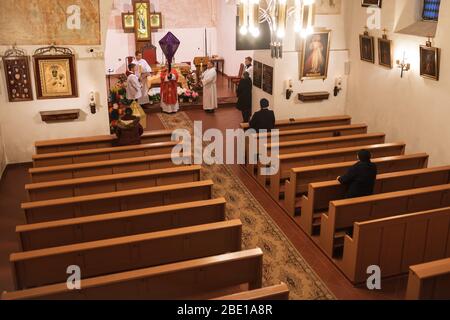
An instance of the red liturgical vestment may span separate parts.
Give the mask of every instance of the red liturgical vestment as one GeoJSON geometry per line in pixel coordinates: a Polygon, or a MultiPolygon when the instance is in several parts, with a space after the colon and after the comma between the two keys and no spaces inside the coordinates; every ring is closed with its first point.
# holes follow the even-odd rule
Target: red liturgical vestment
{"type": "Polygon", "coordinates": [[[161,98],[164,103],[168,105],[173,105],[177,103],[178,101],[177,88],[178,90],[178,80],[179,76],[177,70],[172,68],[171,72],[172,76],[172,80],[168,80],[168,70],[163,70],[161,73],[161,98]]]}

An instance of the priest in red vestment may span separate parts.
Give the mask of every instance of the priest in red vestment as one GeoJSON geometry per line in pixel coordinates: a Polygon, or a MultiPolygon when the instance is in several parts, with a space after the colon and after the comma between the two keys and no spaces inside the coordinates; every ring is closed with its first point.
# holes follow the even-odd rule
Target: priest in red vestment
{"type": "Polygon", "coordinates": [[[175,113],[179,111],[178,92],[178,85],[179,75],[176,69],[173,69],[169,72],[167,67],[161,71],[161,107],[164,113],[175,113]]]}

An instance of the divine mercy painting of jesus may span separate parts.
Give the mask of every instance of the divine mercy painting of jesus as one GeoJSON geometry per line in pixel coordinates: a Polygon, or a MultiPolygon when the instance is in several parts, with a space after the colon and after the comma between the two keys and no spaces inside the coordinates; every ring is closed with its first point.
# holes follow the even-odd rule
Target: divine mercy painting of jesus
{"type": "Polygon", "coordinates": [[[325,30],[323,31],[315,32],[305,39],[301,56],[301,63],[300,80],[315,79],[326,79],[327,75],[329,58],[330,44],[330,38],[331,30],[325,30]]]}

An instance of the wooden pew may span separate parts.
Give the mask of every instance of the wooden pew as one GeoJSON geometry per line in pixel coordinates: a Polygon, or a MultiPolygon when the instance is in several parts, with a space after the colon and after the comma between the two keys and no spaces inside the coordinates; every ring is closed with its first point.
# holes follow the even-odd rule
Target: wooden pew
{"type": "Polygon", "coordinates": [[[329,256],[333,256],[334,250],[336,248],[342,247],[345,235],[350,232],[355,222],[363,222],[416,212],[442,208],[450,206],[450,184],[436,186],[388,193],[359,198],[333,201],[332,200],[328,213],[322,215],[321,220],[320,245],[329,256]]]}
{"type": "MultiPolygon", "coordinates": [[[[312,118],[294,119],[294,121],[286,120],[278,120],[275,124],[275,128],[281,131],[288,130],[292,130],[314,128],[325,127],[347,125],[351,125],[351,117],[345,115],[343,116],[320,117],[312,118]]],[[[240,127],[245,130],[249,129],[249,123],[241,123],[240,127]]]]}
{"type": "Polygon", "coordinates": [[[212,192],[213,182],[209,180],[196,182],[179,184],[107,193],[41,201],[23,203],[22,208],[25,212],[26,220],[28,224],[90,216],[100,214],[130,210],[194,201],[207,200],[212,198],[212,192]]]}
{"type": "Polygon", "coordinates": [[[86,150],[55,153],[32,155],[33,165],[36,168],[65,165],[83,163],[100,161],[104,161],[148,156],[164,154],[170,154],[175,146],[179,144],[179,142],[163,142],[151,144],[145,144],[130,146],[106,148],[86,150]]]}
{"type": "MultiPolygon", "coordinates": [[[[329,138],[287,142],[275,144],[266,144],[264,146],[267,150],[267,154],[270,155],[272,148],[277,151],[279,155],[304,153],[309,152],[342,148],[347,148],[359,146],[376,145],[385,143],[385,134],[379,133],[367,134],[348,136],[329,138]]],[[[256,171],[259,172],[262,166],[258,163],[256,166],[256,171]]],[[[252,165],[249,165],[250,169],[252,173],[252,165]]]]}
{"type": "Polygon", "coordinates": [[[266,144],[265,146],[269,151],[273,148],[278,149],[280,155],[285,154],[298,153],[322,150],[342,148],[358,146],[382,144],[385,143],[386,134],[382,133],[374,133],[372,134],[364,134],[348,136],[327,138],[296,141],[282,142],[277,144],[273,143],[266,144]]]}
{"type": "Polygon", "coordinates": [[[363,134],[366,134],[368,130],[368,126],[365,124],[358,124],[354,125],[350,125],[307,129],[281,131],[266,133],[260,133],[251,135],[250,138],[246,138],[245,150],[246,168],[253,174],[254,165],[249,165],[249,139],[252,138],[256,143],[261,138],[265,138],[269,144],[273,137],[277,137],[279,142],[284,142],[317,139],[363,134]]]}
{"type": "MultiPolygon", "coordinates": [[[[450,166],[444,167],[439,167],[413,170],[383,174],[378,175],[374,190],[374,194],[379,194],[426,187],[437,185],[450,184],[450,166]]],[[[336,181],[330,181],[310,184],[308,194],[302,197],[302,206],[301,215],[299,221],[302,229],[310,235],[314,233],[313,231],[320,228],[320,219],[322,214],[327,212],[331,201],[344,199],[347,188],[336,181]]]]}
{"type": "Polygon", "coordinates": [[[408,300],[450,300],[450,259],[444,259],[442,260],[434,261],[423,264],[412,266],[410,268],[406,298],[408,300]]]}
{"type": "MultiPolygon", "coordinates": [[[[35,143],[36,154],[45,154],[62,152],[86,150],[92,149],[107,148],[113,147],[117,139],[115,135],[100,135],[97,136],[62,139],[39,141],[35,143]]],[[[171,141],[172,134],[172,130],[157,130],[145,132],[141,137],[141,144],[148,144],[171,141]]]]}
{"type": "Polygon", "coordinates": [[[246,301],[244,300],[253,301],[258,301],[263,300],[261,301],[289,300],[289,289],[286,284],[282,283],[279,285],[277,285],[249,291],[245,291],[243,292],[225,296],[213,299],[211,300],[219,300],[240,301],[246,301]]]}
{"type": "Polygon", "coordinates": [[[85,195],[120,191],[133,189],[153,187],[172,184],[190,182],[200,181],[200,176],[201,166],[182,166],[172,168],[124,173],[109,175],[64,180],[31,184],[27,184],[24,188],[28,191],[29,201],[38,201],[79,196],[85,195]]]}
{"type": "MultiPolygon", "coordinates": [[[[32,168],[28,170],[31,178],[31,183],[36,183],[87,177],[116,174],[138,171],[152,170],[168,168],[176,166],[173,162],[171,154],[164,154],[166,155],[161,155],[114,160],[85,163],[69,165],[56,166],[39,168],[32,168]]],[[[186,154],[185,156],[176,158],[189,162],[191,158],[191,154],[186,154]]]]}
{"type": "Polygon", "coordinates": [[[220,292],[239,285],[247,284],[250,290],[261,288],[262,283],[263,254],[260,248],[251,250],[242,251],[154,267],[87,279],[81,280],[81,290],[68,290],[66,282],[54,285],[13,292],[2,293],[2,300],[136,300],[176,300],[209,299],[220,296],[220,292]]]}
{"type": "MultiPolygon", "coordinates": [[[[389,143],[385,144],[365,146],[334,149],[292,154],[280,155],[278,156],[279,162],[279,169],[276,174],[269,177],[270,181],[270,193],[277,201],[279,197],[281,185],[290,175],[290,170],[293,168],[327,164],[343,162],[354,161],[357,159],[357,153],[362,149],[369,150],[372,154],[373,158],[379,158],[383,157],[404,155],[406,146],[404,143],[389,143]]],[[[268,178],[261,175],[261,172],[258,172],[258,181],[265,186],[268,178]]]]}
{"type": "MultiPolygon", "coordinates": [[[[320,182],[333,180],[340,176],[344,175],[350,167],[354,165],[356,161],[347,162],[314,166],[294,168],[291,170],[289,179],[285,181],[284,189],[281,185],[280,194],[284,193],[284,205],[287,211],[294,217],[296,209],[300,207],[303,199],[298,197],[308,193],[308,188],[310,183],[320,182]]],[[[425,153],[399,156],[377,158],[372,160],[377,166],[379,174],[419,169],[426,168],[428,164],[429,155],[425,153]]]]}
{"type": "Polygon", "coordinates": [[[71,245],[11,254],[10,259],[15,277],[16,290],[19,290],[63,282],[67,279],[67,266],[78,265],[82,271],[83,278],[88,278],[182,261],[232,252],[241,251],[241,241],[242,225],[240,220],[227,221],[136,235],[71,245]]]}
{"type": "MultiPolygon", "coordinates": [[[[362,222],[355,222],[353,236],[345,236],[343,260],[338,260],[337,264],[352,283],[362,283],[367,281],[367,270],[370,265],[380,266],[382,278],[397,276],[408,273],[409,266],[444,258],[450,257],[450,208],[447,208],[421,212],[362,222]]],[[[450,293],[449,287],[446,293],[450,293]]]]}
{"type": "Polygon", "coordinates": [[[137,234],[160,231],[178,228],[224,221],[226,202],[224,198],[183,203],[164,206],[97,215],[85,217],[69,219],[17,226],[16,231],[23,251],[28,251],[92,241],[128,236],[137,234]]]}

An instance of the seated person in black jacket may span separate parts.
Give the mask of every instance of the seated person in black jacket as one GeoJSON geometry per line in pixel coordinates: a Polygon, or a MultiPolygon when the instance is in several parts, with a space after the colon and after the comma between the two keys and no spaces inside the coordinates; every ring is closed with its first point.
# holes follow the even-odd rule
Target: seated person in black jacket
{"type": "Polygon", "coordinates": [[[261,130],[265,130],[270,131],[275,128],[275,116],[273,111],[269,109],[269,101],[266,99],[262,99],[260,102],[261,110],[255,113],[249,123],[250,128],[255,130],[258,132],[261,130]]]}
{"type": "Polygon", "coordinates": [[[368,196],[373,194],[376,180],[377,172],[377,166],[370,161],[372,156],[370,152],[366,150],[363,150],[358,153],[359,162],[349,169],[347,173],[344,176],[338,177],[338,181],[343,185],[347,185],[348,189],[346,194],[346,198],[354,198],[359,197],[368,196]]]}

